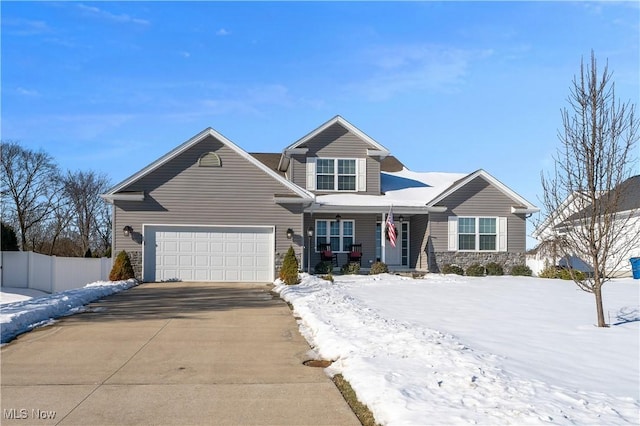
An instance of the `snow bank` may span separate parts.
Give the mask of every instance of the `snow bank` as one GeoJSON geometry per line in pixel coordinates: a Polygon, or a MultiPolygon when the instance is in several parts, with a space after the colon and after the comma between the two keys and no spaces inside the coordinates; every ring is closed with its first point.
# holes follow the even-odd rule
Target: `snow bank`
{"type": "Polygon", "coordinates": [[[49,323],[55,318],[79,312],[82,306],[106,296],[113,294],[137,285],[137,281],[132,279],[125,281],[108,282],[100,281],[88,284],[84,287],[22,301],[0,305],[1,343],[6,343],[18,335],[39,326],[49,323]]]}

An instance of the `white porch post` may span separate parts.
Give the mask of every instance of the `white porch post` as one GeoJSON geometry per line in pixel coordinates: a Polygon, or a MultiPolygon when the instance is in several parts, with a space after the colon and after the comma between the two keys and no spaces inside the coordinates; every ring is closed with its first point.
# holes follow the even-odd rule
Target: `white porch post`
{"type": "Polygon", "coordinates": [[[385,256],[386,248],[386,240],[385,233],[386,227],[387,213],[382,213],[381,234],[381,261],[386,264],[386,254],[385,256]]]}

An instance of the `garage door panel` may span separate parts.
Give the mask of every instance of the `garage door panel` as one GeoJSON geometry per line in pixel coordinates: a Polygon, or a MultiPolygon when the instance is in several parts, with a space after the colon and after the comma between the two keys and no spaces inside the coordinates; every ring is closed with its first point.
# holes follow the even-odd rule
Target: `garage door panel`
{"type": "Polygon", "coordinates": [[[145,265],[145,279],[154,280],[170,280],[174,279],[200,281],[271,281],[273,277],[273,228],[266,227],[192,227],[148,225],[145,229],[145,238],[148,243],[145,247],[145,259],[151,259],[149,271],[145,265]]]}

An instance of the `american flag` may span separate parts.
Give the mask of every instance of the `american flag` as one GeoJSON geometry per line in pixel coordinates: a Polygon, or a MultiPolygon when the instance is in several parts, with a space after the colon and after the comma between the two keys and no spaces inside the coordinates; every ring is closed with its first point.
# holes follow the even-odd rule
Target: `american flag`
{"type": "Polygon", "coordinates": [[[397,238],[395,225],[394,224],[392,208],[391,206],[387,217],[386,224],[387,237],[389,240],[391,245],[395,248],[396,246],[396,238],[397,238]]]}

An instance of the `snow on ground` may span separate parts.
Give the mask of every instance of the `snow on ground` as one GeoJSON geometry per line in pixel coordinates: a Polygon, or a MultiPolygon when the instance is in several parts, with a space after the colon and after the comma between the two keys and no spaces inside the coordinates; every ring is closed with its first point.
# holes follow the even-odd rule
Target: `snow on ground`
{"type": "Polygon", "coordinates": [[[36,327],[50,323],[53,319],[82,311],[84,305],[101,298],[129,288],[138,284],[135,280],[108,282],[100,281],[88,284],[84,287],[41,296],[36,293],[37,297],[27,298],[34,294],[26,289],[2,288],[0,311],[1,343],[6,343],[19,334],[30,330],[36,327]],[[21,298],[24,300],[4,302],[21,298]]]}
{"type": "Polygon", "coordinates": [[[31,299],[37,297],[45,296],[50,294],[39,290],[25,288],[5,287],[1,287],[0,296],[0,305],[31,299]]]}
{"type": "Polygon", "coordinates": [[[301,284],[288,287],[276,281],[276,290],[295,307],[301,330],[320,358],[337,361],[327,370],[330,374],[341,373],[349,381],[362,401],[369,406],[377,420],[384,424],[591,424],[607,425],[640,423],[640,281],[620,278],[606,284],[603,292],[606,319],[615,325],[605,329],[595,327],[595,303],[593,295],[581,291],[572,282],[522,277],[496,277],[474,278],[431,274],[420,280],[388,275],[369,276],[336,276],[334,284],[305,274],[301,284]]]}

